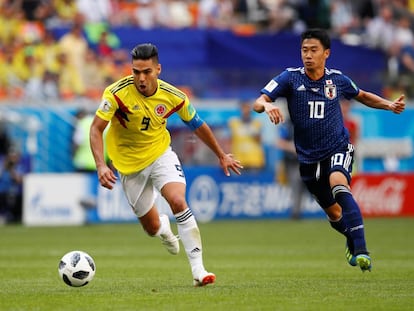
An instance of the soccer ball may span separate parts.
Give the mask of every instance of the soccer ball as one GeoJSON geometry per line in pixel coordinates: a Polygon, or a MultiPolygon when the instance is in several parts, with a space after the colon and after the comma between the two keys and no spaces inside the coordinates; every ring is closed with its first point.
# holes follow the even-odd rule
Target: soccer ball
{"type": "Polygon", "coordinates": [[[67,285],[75,287],[85,286],[92,280],[95,274],[96,270],[96,266],[92,257],[85,252],[76,250],[69,252],[62,257],[59,264],[58,271],[61,278],[67,285]]]}

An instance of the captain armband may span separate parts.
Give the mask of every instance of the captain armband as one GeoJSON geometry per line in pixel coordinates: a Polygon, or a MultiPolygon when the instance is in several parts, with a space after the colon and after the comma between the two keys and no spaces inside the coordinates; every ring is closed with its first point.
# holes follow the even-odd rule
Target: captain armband
{"type": "Polygon", "coordinates": [[[193,131],[200,127],[204,122],[199,116],[197,113],[196,113],[192,119],[188,121],[182,121],[193,131]]]}

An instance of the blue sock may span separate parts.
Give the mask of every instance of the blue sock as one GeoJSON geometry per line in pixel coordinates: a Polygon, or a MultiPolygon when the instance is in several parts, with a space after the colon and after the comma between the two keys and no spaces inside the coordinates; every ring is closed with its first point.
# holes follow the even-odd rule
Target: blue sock
{"type": "Polygon", "coordinates": [[[333,221],[329,219],[329,220],[331,227],[343,235],[347,238],[347,244],[349,249],[352,254],[354,253],[354,247],[352,239],[349,233],[348,228],[346,224],[343,215],[339,220],[333,221]]]}
{"type": "Polygon", "coordinates": [[[342,185],[338,185],[332,188],[332,192],[334,197],[342,209],[344,221],[347,227],[347,233],[351,241],[347,243],[352,242],[353,246],[353,255],[368,254],[365,238],[364,227],[362,216],[358,205],[354,199],[350,191],[346,186],[342,185]]]}

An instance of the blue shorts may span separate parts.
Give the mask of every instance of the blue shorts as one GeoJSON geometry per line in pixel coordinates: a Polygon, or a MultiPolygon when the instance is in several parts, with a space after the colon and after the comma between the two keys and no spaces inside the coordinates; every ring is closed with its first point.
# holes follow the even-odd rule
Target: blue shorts
{"type": "Polygon", "coordinates": [[[322,208],[325,209],[331,206],[336,202],[332,194],[331,187],[329,183],[329,177],[332,172],[339,171],[345,175],[350,185],[351,181],[351,176],[353,164],[354,148],[353,144],[348,144],[345,148],[339,150],[328,158],[319,162],[310,164],[304,163],[300,163],[300,171],[301,177],[307,188],[322,208]]]}

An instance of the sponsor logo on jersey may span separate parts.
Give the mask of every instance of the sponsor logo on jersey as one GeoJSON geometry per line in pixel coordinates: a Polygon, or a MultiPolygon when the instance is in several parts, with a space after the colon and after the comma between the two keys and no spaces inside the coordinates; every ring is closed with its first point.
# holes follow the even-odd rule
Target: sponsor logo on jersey
{"type": "Polygon", "coordinates": [[[154,112],[159,116],[163,116],[165,114],[166,110],[166,106],[163,104],[158,104],[155,108],[154,112]]]}
{"type": "Polygon", "coordinates": [[[326,80],[327,83],[324,88],[325,92],[326,99],[327,98],[331,100],[337,97],[337,94],[336,85],[332,84],[332,81],[330,80],[326,80]],[[331,83],[328,83],[329,82],[331,83]]]}

